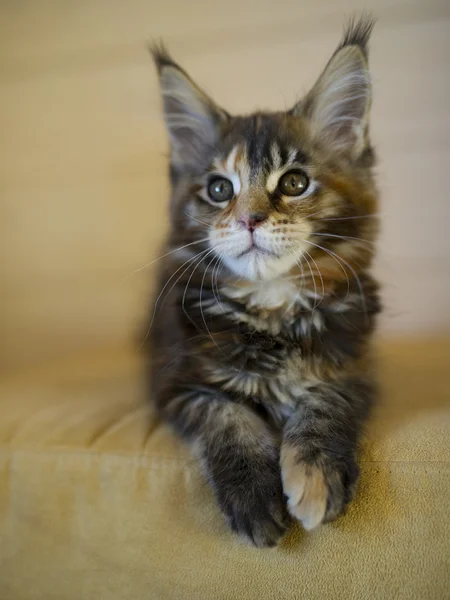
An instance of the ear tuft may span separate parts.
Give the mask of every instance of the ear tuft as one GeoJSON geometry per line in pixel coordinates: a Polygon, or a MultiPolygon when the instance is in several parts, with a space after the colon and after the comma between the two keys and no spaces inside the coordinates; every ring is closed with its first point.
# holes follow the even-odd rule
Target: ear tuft
{"type": "Polygon", "coordinates": [[[159,40],[160,41],[151,42],[148,46],[149,51],[153,59],[158,72],[159,74],[165,66],[177,66],[175,62],[171,57],[163,41],[159,40]]]}
{"type": "Polygon", "coordinates": [[[312,135],[327,147],[336,152],[344,154],[356,160],[368,145],[368,121],[372,95],[370,76],[367,63],[368,51],[367,46],[370,34],[374,25],[374,20],[365,16],[358,20],[352,20],[347,26],[342,40],[315,85],[305,98],[293,110],[294,114],[305,117],[310,123],[312,135]]]}
{"type": "Polygon", "coordinates": [[[176,169],[200,170],[214,149],[217,139],[220,134],[222,124],[228,119],[228,114],[214,103],[192,80],[189,76],[172,58],[163,43],[159,42],[151,46],[150,50],[158,70],[166,124],[171,143],[171,164],[176,169]]]}
{"type": "Polygon", "coordinates": [[[376,21],[370,13],[364,13],[358,20],[356,17],[352,17],[345,26],[343,39],[335,51],[337,52],[346,46],[358,46],[367,60],[368,56],[368,42],[376,21]]]}

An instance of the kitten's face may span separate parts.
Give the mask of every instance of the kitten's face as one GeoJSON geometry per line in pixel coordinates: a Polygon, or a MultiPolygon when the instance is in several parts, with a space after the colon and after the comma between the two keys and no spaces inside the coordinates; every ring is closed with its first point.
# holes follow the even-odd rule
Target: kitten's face
{"type": "Polygon", "coordinates": [[[236,276],[249,280],[269,280],[288,274],[316,277],[319,272],[322,279],[344,279],[355,268],[368,263],[371,255],[370,246],[376,232],[375,221],[376,199],[370,171],[373,157],[368,140],[368,113],[370,105],[370,87],[367,69],[365,48],[352,44],[338,49],[311,92],[290,111],[281,113],[259,113],[246,117],[232,117],[212,102],[162,50],[156,52],[165,104],[166,120],[171,138],[171,164],[173,184],[172,209],[177,236],[186,244],[201,239],[207,240],[208,247],[203,259],[219,260],[236,276]]]}
{"type": "Polygon", "coordinates": [[[223,150],[215,156],[203,177],[196,195],[202,200],[192,199],[187,206],[188,215],[207,224],[209,244],[232,272],[239,276],[252,280],[273,278],[288,272],[297,264],[308,249],[307,239],[312,231],[308,216],[316,211],[319,194],[319,182],[312,161],[301,148],[305,146],[297,120],[287,115],[260,115],[231,121],[229,131],[222,141],[223,150]]]}
{"type": "MultiPolygon", "coordinates": [[[[261,114],[231,120],[227,132],[218,144],[216,154],[203,174],[195,180],[187,196],[184,208],[186,219],[178,221],[182,227],[196,229],[209,238],[210,248],[214,250],[210,257],[219,256],[230,270],[237,275],[250,280],[271,279],[295,270],[315,270],[322,254],[325,258],[333,257],[325,251],[337,245],[335,236],[346,236],[339,241],[346,241],[349,236],[367,238],[369,234],[367,220],[355,217],[371,214],[375,208],[374,203],[352,193],[352,186],[358,186],[349,168],[345,179],[342,174],[338,177],[332,172],[333,162],[326,163],[326,154],[314,147],[307,123],[292,115],[279,113],[275,114],[261,114]]],[[[375,232],[369,216],[370,232],[375,232]]]]}

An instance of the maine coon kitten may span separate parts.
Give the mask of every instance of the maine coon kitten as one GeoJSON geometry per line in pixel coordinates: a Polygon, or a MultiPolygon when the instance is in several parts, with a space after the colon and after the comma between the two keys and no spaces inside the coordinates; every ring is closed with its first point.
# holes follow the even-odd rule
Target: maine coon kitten
{"type": "Polygon", "coordinates": [[[276,545],[294,516],[307,530],[337,517],[352,498],[358,473],[355,456],[360,433],[376,393],[371,364],[370,340],[379,308],[377,285],[369,274],[377,228],[377,196],[372,174],[374,154],[369,141],[368,117],[372,97],[367,62],[367,42],[374,23],[364,19],[349,24],[342,40],[312,90],[288,112],[257,112],[248,116],[232,116],[212,101],[162,47],[152,49],[160,79],[167,128],[170,135],[171,223],[149,326],[152,394],[160,414],[191,445],[200,462],[230,527],[259,547],[276,545]]]}

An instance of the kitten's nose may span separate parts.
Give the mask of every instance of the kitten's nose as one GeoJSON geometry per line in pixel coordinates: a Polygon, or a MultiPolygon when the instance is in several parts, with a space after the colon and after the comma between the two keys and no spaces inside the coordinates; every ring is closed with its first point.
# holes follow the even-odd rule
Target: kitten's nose
{"type": "Polygon", "coordinates": [[[268,218],[268,214],[260,212],[258,213],[252,213],[243,216],[238,219],[238,222],[245,226],[248,231],[252,232],[268,218]]]}

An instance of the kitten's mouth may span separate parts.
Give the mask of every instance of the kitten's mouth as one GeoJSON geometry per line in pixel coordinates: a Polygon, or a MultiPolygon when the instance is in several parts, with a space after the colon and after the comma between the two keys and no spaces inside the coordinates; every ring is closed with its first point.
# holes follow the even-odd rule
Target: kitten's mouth
{"type": "Polygon", "coordinates": [[[251,245],[244,251],[237,256],[237,258],[241,258],[247,255],[254,253],[258,255],[261,255],[271,257],[275,257],[278,255],[274,253],[261,247],[254,243],[251,245]]]}

